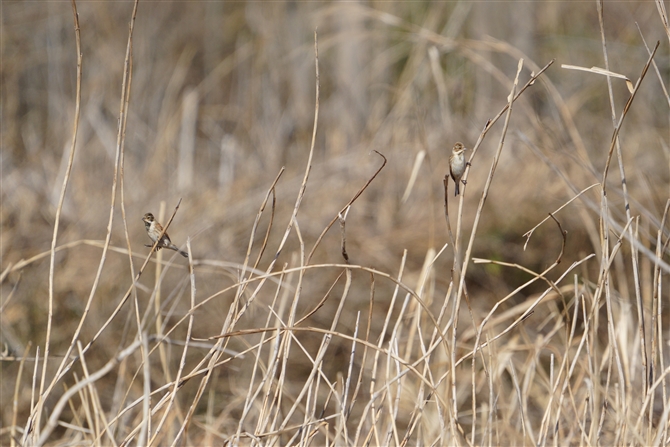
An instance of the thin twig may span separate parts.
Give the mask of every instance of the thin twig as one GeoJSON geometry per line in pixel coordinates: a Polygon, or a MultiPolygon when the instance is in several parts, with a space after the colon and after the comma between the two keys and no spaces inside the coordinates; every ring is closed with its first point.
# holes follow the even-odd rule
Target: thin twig
{"type": "Polygon", "coordinates": [[[551,213],[534,227],[530,230],[523,234],[523,237],[526,238],[526,242],[524,244],[524,251],[525,251],[532,235],[536,229],[551,218],[560,211],[587,191],[601,184],[600,183],[596,183],[584,189],[551,213]]]}
{"type": "Polygon", "coordinates": [[[348,213],[351,208],[347,206],[347,208],[343,215],[341,212],[338,216],[339,224],[340,222],[341,236],[341,253],[346,263],[349,264],[349,256],[346,249],[346,239],[345,228],[346,220],[348,213]]]}
{"type": "Polygon", "coordinates": [[[354,203],[358,198],[367,188],[377,176],[385,166],[387,162],[386,158],[383,154],[376,150],[372,150],[384,159],[383,163],[378,169],[371,177],[363,186],[352,198],[338,213],[324,229],[320,235],[317,239],[312,249],[307,257],[307,263],[308,265],[316,249],[327,232],[338,219],[338,216],[342,213],[354,203]]]}
{"type": "Polygon", "coordinates": [[[636,83],[633,91],[629,97],[613,133],[606,161],[605,167],[603,171],[603,179],[602,181],[603,195],[606,195],[607,181],[607,177],[611,160],[617,139],[624,120],[629,110],[643,80],[647,72],[657,50],[660,44],[658,40],[654,48],[641,72],[640,76],[636,83]]]}

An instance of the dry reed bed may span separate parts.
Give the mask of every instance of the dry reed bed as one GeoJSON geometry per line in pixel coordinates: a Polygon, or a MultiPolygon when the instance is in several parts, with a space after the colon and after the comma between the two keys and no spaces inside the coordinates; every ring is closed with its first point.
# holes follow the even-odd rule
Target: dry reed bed
{"type": "MultiPolygon", "coordinates": [[[[47,182],[54,211],[50,239],[25,242],[30,253],[4,264],[2,313],[5,338],[17,320],[18,302],[36,291],[41,298],[35,344],[14,345],[3,361],[3,444],[164,444],[345,445],[668,444],[667,340],[664,277],[667,272],[667,171],[645,170],[646,156],[621,144],[655,129],[648,113],[666,102],[658,50],[650,45],[622,99],[623,80],[558,69],[553,62],[538,66],[513,45],[492,39],[466,40],[435,32],[438,14],[428,14],[421,27],[383,10],[331,6],[309,12],[320,20],[355,17],[389,31],[388,38],[369,32],[355,20],[342,29],[320,31],[312,49],[300,40],[280,81],[250,75],[255,42],[243,42],[193,90],[185,89],[186,67],[195,55],[184,50],[167,85],[153,141],[130,138],[133,144],[154,148],[143,155],[132,149],[127,135],[147,125],[132,108],[144,108],[135,84],[145,85],[133,45],[140,30],[134,11],[124,68],[118,127],[105,168],[114,171],[98,206],[86,194],[97,183],[76,171],[77,156],[87,168],[96,162],[75,140],[109,132],[104,120],[87,109],[85,131],[78,131],[85,89],[86,39],[77,32],[78,76],[74,128],[58,174],[47,182]],[[324,51],[346,45],[345,33],[397,43],[369,65],[373,73],[400,66],[386,105],[375,103],[365,121],[336,93],[338,82],[354,82],[346,70],[339,81],[324,51]],[[284,82],[295,82],[292,99],[283,98],[297,124],[280,119],[283,99],[267,94],[247,142],[228,138],[215,120],[231,120],[236,110],[217,106],[219,82],[232,74],[241,90],[247,85],[260,96],[284,82]],[[607,82],[613,125],[584,134],[575,103],[564,100],[550,72],[607,82]],[[157,210],[172,235],[181,235],[192,256],[186,264],[172,253],[144,254],[138,208],[181,194],[186,198],[157,210]],[[440,59],[466,61],[473,77],[485,75],[497,81],[482,124],[476,130],[454,110],[479,107],[458,93],[471,79],[458,84],[440,59]],[[471,162],[463,195],[452,199],[453,183],[438,188],[447,155],[429,148],[444,145],[444,133],[430,130],[426,122],[440,122],[468,143],[471,162]],[[221,142],[220,165],[200,175],[212,155],[195,155],[198,131],[221,142]],[[107,228],[105,241],[86,239],[73,214],[91,204],[81,222],[107,228]],[[494,233],[508,233],[535,227],[512,244],[494,233]],[[434,94],[430,105],[421,105],[416,92],[423,85],[434,94]],[[347,150],[348,146],[375,149],[360,155],[347,150]],[[498,66],[482,55],[491,53],[505,61],[498,66]],[[75,307],[64,300],[68,293],[81,298],[75,307]],[[258,153],[240,150],[248,142],[258,153]],[[656,96],[644,90],[654,82],[656,96]],[[25,281],[44,285],[24,288],[25,281]],[[403,150],[410,141],[417,150],[403,150]]],[[[14,245],[36,223],[3,212],[3,239],[14,245]]],[[[251,7],[247,19],[262,29],[264,10],[251,7]]],[[[350,87],[359,96],[379,88],[365,83],[350,87]]],[[[451,18],[469,13],[460,6],[451,11],[451,18]]],[[[667,23],[661,3],[657,14],[667,23]]]]}

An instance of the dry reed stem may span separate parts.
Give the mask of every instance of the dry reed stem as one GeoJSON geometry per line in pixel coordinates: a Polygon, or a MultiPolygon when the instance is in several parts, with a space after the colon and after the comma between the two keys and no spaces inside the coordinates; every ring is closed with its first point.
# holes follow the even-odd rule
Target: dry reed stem
{"type": "MultiPolygon", "coordinates": [[[[258,348],[252,370],[252,376],[249,381],[249,390],[246,395],[243,407],[243,412],[237,424],[237,431],[233,438],[241,438],[243,424],[261,392],[265,391],[265,398],[262,402],[267,403],[267,394],[271,388],[272,379],[275,375],[277,363],[278,358],[277,353],[279,337],[274,338],[276,341],[270,361],[266,366],[260,362],[263,347],[265,343],[265,334],[262,334],[260,342],[257,345],[258,348]],[[261,379],[255,391],[252,393],[256,375],[259,367],[263,368],[265,373],[261,375],[261,379]]],[[[288,290],[278,286],[270,308],[274,309],[277,302],[280,290],[288,290]]],[[[266,326],[269,326],[273,315],[268,314],[266,321],[266,326]]],[[[259,423],[263,420],[264,404],[258,419],[259,423]]],[[[287,293],[285,293],[283,298],[287,298],[287,293]]],[[[282,274],[282,284],[284,278],[282,274]]],[[[257,425],[258,430],[261,425],[257,425]]],[[[285,302],[285,300],[280,301],[285,302]]]]}
{"type": "MultiPolygon", "coordinates": [[[[657,64],[655,60],[652,60],[652,64],[654,68],[656,74],[659,81],[659,84],[662,90],[668,104],[670,107],[670,96],[657,64]]],[[[636,26],[640,35],[640,38],[646,49],[649,56],[652,53],[646,41],[640,28],[638,23],[636,23],[636,26]]]]}
{"type": "MultiPolygon", "coordinates": [[[[10,446],[13,447],[16,445],[17,435],[16,431],[17,427],[19,394],[21,389],[22,377],[23,370],[31,348],[32,348],[32,343],[28,342],[19,363],[19,367],[16,376],[16,381],[12,401],[12,415],[10,431],[10,446]]],[[[36,368],[39,362],[35,361],[35,366],[36,368]]],[[[33,384],[32,390],[35,389],[33,384]]]]}
{"type": "MultiPolygon", "coordinates": [[[[580,195],[580,190],[571,182],[559,168],[545,155],[522,133],[518,133],[524,143],[548,166],[557,174],[572,193],[581,197],[581,201],[590,209],[600,216],[600,206],[590,199],[585,195],[580,195]]],[[[661,258],[658,258],[653,251],[646,247],[638,240],[633,238],[627,233],[622,233],[623,237],[640,253],[644,254],[647,258],[654,261],[663,270],[667,273],[670,273],[670,265],[661,258]]],[[[614,230],[621,232],[624,227],[612,216],[608,214],[602,216],[614,230]]],[[[594,246],[601,246],[600,235],[594,243],[594,246]]],[[[589,224],[585,222],[585,226],[589,229],[589,224]]],[[[596,254],[600,256],[601,252],[596,254]]]]}
{"type": "MultiPolygon", "coordinates": [[[[409,372],[413,372],[417,377],[434,391],[433,386],[424,375],[420,373],[416,367],[424,363],[425,358],[421,357],[411,363],[405,360],[391,349],[384,349],[362,339],[357,339],[350,335],[335,331],[314,327],[294,327],[284,326],[278,329],[273,327],[257,328],[237,331],[234,333],[224,335],[211,337],[211,339],[218,339],[224,337],[229,337],[247,335],[268,332],[275,332],[292,334],[294,332],[313,332],[330,336],[336,336],[345,340],[361,344],[372,350],[391,357],[397,363],[406,367],[407,371],[403,372],[397,376],[393,376],[396,381],[409,372]]],[[[195,374],[188,377],[189,379],[198,375],[205,371],[199,371],[195,374]]],[[[280,334],[265,341],[269,341],[275,338],[280,339],[280,334]]],[[[446,408],[446,401],[442,401],[446,408]]],[[[440,395],[435,398],[441,399],[440,395]]]]}
{"type": "MultiPolygon", "coordinates": [[[[297,223],[296,217],[306,188],[306,184],[310,173],[315,142],[318,119],[319,103],[319,83],[317,34],[315,31],[314,35],[315,39],[314,43],[316,75],[316,99],[314,125],[312,135],[312,142],[309,153],[305,174],[297,197],[292,216],[272,262],[267,271],[272,271],[275,263],[292,229],[297,223]]],[[[173,442],[177,442],[186,428],[195,410],[196,404],[200,399],[209,380],[215,364],[220,355],[219,344],[224,342],[226,338],[221,338],[212,349],[209,356],[205,357],[204,361],[209,357],[208,367],[204,377],[202,378],[193,402],[182,425],[173,442]]],[[[235,323],[241,316],[244,311],[248,306],[248,304],[236,317],[231,319],[231,313],[222,327],[222,332],[225,332],[227,327],[233,327],[235,323]]],[[[265,280],[262,280],[258,287],[248,302],[252,302],[255,296],[259,291],[265,280]]],[[[240,296],[236,297],[235,304],[240,296]]],[[[231,309],[235,307],[234,303],[231,309]]]]}
{"type": "Polygon", "coordinates": [[[383,158],[383,163],[378,169],[363,186],[337,214],[325,228],[317,239],[307,258],[306,262],[308,265],[316,249],[327,232],[338,219],[340,215],[348,210],[351,206],[369,186],[386,165],[387,161],[386,157],[377,150],[372,150],[383,158]]]}
{"type": "Polygon", "coordinates": [[[531,237],[535,230],[539,228],[542,224],[546,222],[550,219],[555,219],[555,215],[560,211],[582,195],[583,193],[601,184],[596,183],[582,190],[558,208],[552,212],[529,231],[523,234],[523,237],[526,238],[526,242],[524,244],[524,250],[526,250],[529,241],[531,237]]]}
{"type": "MultiPolygon", "coordinates": [[[[457,365],[471,355],[474,358],[478,349],[483,349],[487,344],[478,345],[483,330],[490,319],[497,310],[499,306],[514,296],[529,285],[538,280],[543,279],[548,282],[546,278],[546,274],[560,264],[565,245],[566,233],[561,227],[559,222],[555,220],[561,233],[562,239],[562,243],[561,250],[553,264],[539,274],[533,273],[528,270],[525,271],[532,274],[533,278],[520,286],[503,298],[496,302],[496,303],[483,320],[477,330],[477,334],[472,352],[458,360],[457,365]]],[[[493,341],[507,333],[531,314],[533,310],[544,298],[550,290],[554,290],[561,294],[553,282],[550,282],[550,287],[534,301],[532,305],[521,314],[517,319],[498,335],[489,341],[493,341]]],[[[573,264],[568,270],[569,271],[577,265],[573,264]]],[[[588,257],[583,260],[584,261],[590,257],[588,257]]]]}
{"type": "MultiPolygon", "coordinates": [[[[132,256],[132,249],[128,227],[128,221],[126,213],[125,204],[125,145],[128,113],[129,107],[132,82],[133,61],[132,33],[129,37],[127,53],[127,65],[123,76],[127,76],[126,89],[122,94],[122,112],[120,116],[120,127],[119,131],[120,149],[120,190],[121,194],[120,203],[124,233],[128,252],[128,257],[131,279],[135,277],[134,266],[132,256]]],[[[136,288],[134,286],[133,291],[133,301],[138,333],[141,337],[142,332],[139,314],[139,301],[136,288]]]]}
{"type": "MultiPolygon", "coordinates": [[[[618,121],[615,126],[603,173],[600,215],[602,258],[602,263],[609,264],[610,260],[609,245],[609,209],[607,197],[607,176],[614,149],[618,141],[618,136],[624,120],[638,91],[642,81],[661,42],[657,42],[656,46],[646,63],[624,108],[618,121]]],[[[603,281],[607,314],[607,323],[609,339],[613,346],[614,358],[619,376],[625,382],[619,382],[620,398],[622,403],[627,401],[626,390],[630,390],[629,376],[624,373],[619,345],[615,332],[609,276],[609,270],[601,270],[603,281]]],[[[641,327],[642,335],[641,341],[643,346],[643,382],[646,390],[646,379],[647,363],[645,358],[646,354],[646,348],[644,331],[641,327]]],[[[608,366],[608,377],[605,388],[606,394],[609,387],[611,370],[608,366]]],[[[616,433],[617,438],[624,436],[621,430],[616,433]]],[[[604,417],[604,407],[600,416],[601,421],[604,417]]],[[[638,316],[642,319],[642,313],[638,309],[638,316]]],[[[633,241],[633,234],[629,232],[629,236],[633,241]]],[[[622,172],[622,181],[626,180],[622,172]]],[[[633,275],[637,276],[637,267],[633,275]]],[[[642,320],[638,324],[643,325],[642,320]]]]}
{"type": "MultiPolygon", "coordinates": [[[[492,180],[498,160],[500,156],[509,122],[514,101],[520,73],[523,66],[523,59],[520,58],[516,75],[511,92],[508,98],[507,113],[498,149],[494,157],[488,177],[476,212],[469,243],[464,257],[461,263],[462,267],[459,269],[457,263],[459,283],[454,303],[452,331],[452,346],[456,346],[458,323],[458,318],[460,307],[460,302],[464,287],[465,278],[477,228],[481,214],[492,180]]],[[[456,372],[455,368],[456,360],[456,351],[454,348],[451,353],[452,418],[450,419],[452,435],[454,439],[459,439],[455,429],[459,425],[459,432],[462,432],[458,419],[458,414],[456,384],[456,372]]],[[[460,256],[458,252],[463,203],[464,203],[465,187],[460,201],[459,214],[454,252],[455,254],[454,259],[458,259],[460,256]]],[[[483,139],[484,131],[472,152],[469,162],[473,159],[477,148],[483,139]]],[[[464,177],[468,175],[468,167],[466,166],[464,177]]],[[[473,425],[474,423],[475,414],[473,414],[473,425]]]]}
{"type": "MultiPolygon", "coordinates": [[[[247,251],[243,265],[242,275],[246,274],[249,259],[253,245],[253,243],[260,219],[270,197],[272,194],[272,203],[270,219],[263,243],[253,267],[254,271],[258,266],[267,246],[270,232],[274,220],[276,201],[275,188],[285,169],[283,166],[271,185],[260,207],[253,224],[249,240],[247,251]]],[[[241,295],[244,291],[244,289],[240,289],[238,293],[241,295]]]]}
{"type": "MultiPolygon", "coordinates": [[[[193,286],[193,265],[209,266],[198,273],[219,274],[221,268],[238,268],[239,277],[211,291],[207,280],[198,279],[206,295],[184,309],[160,294],[169,269],[158,274],[153,290],[137,283],[131,266],[132,285],[152,294],[142,321],[136,300],[138,355],[119,362],[117,387],[127,387],[123,402],[113,404],[104,423],[95,386],[91,382],[68,401],[72,421],[61,420],[65,438],[115,442],[107,432],[126,443],[215,442],[270,444],[437,444],[502,445],[522,441],[542,445],[572,443],[662,443],[668,434],[667,370],[663,367],[664,312],[661,299],[668,239],[665,227],[670,200],[662,219],[642,208],[642,220],[615,208],[612,200],[599,207],[565,176],[569,201],[559,198],[558,212],[579,199],[588,206],[578,210],[586,228],[591,225],[591,241],[602,249],[597,279],[592,279],[591,254],[582,254],[555,279],[545,272],[545,265],[532,267],[522,261],[472,259],[518,275],[531,275],[531,281],[496,300],[498,308],[481,325],[473,323],[483,317],[470,307],[473,326],[449,341],[442,333],[458,325],[453,286],[479,300],[481,291],[470,283],[475,278],[455,267],[451,283],[438,263],[446,248],[427,247],[422,265],[415,253],[403,253],[398,274],[347,263],[310,265],[310,257],[331,225],[327,227],[307,257],[314,223],[299,219],[296,205],[277,253],[289,246],[287,238],[299,246],[289,262],[278,268],[276,256],[265,271],[257,269],[272,240],[278,177],[269,189],[252,229],[243,265],[212,260],[188,261],[193,286]],[[651,325],[647,379],[639,374],[645,330],[626,332],[645,314],[621,311],[628,300],[630,262],[639,273],[631,283],[637,296],[652,296],[651,325]],[[197,329],[203,315],[222,303],[229,312],[214,343],[199,343],[197,329]],[[545,292],[520,297],[523,302],[503,311],[514,295],[540,280],[547,284],[545,292]],[[184,346],[180,364],[153,355],[167,344],[184,346]],[[270,221],[262,244],[255,241],[256,230],[272,194],[270,221]],[[455,381],[453,351],[457,352],[455,365],[472,358],[471,374],[458,368],[458,407],[451,385],[455,381]],[[369,308],[366,334],[355,307],[367,299],[369,308]],[[291,377],[293,364],[306,367],[308,379],[291,377]],[[336,347],[340,356],[334,377],[328,360],[336,347]],[[600,237],[588,211],[601,211],[600,237]],[[156,318],[156,334],[141,333],[151,318],[156,318]],[[369,296],[361,292],[360,277],[370,277],[369,296]],[[312,328],[306,321],[317,313],[314,326],[325,322],[332,329],[312,328]],[[253,318],[257,308],[267,312],[265,324],[253,318]],[[222,389],[219,376],[242,388],[222,389]],[[449,419],[455,409],[460,412],[457,428],[449,419]],[[639,393],[641,378],[648,381],[646,393],[639,393]],[[618,253],[630,245],[631,259],[618,253]],[[251,250],[260,251],[252,268],[251,250]],[[561,283],[573,274],[573,287],[561,283]],[[184,417],[181,408],[198,407],[184,417]],[[138,364],[134,377],[124,371],[138,364]],[[161,365],[164,373],[152,375],[154,367],[161,365]],[[244,352],[223,351],[241,345],[244,352]],[[526,320],[533,311],[540,322],[526,320]],[[193,401],[191,391],[203,391],[193,401]],[[510,344],[498,342],[506,335],[510,344]],[[255,358],[235,362],[245,355],[255,358]],[[603,292],[608,301],[603,310],[603,292]]],[[[429,42],[444,51],[447,44],[498,80],[506,79],[504,73],[476,52],[485,50],[513,54],[507,43],[449,41],[427,30],[432,20],[414,29],[419,54],[429,42]]],[[[402,70],[401,103],[389,117],[408,113],[410,92],[420,57],[415,54],[402,70]]],[[[340,222],[342,254],[360,241],[350,225],[345,235],[347,205],[336,217],[340,222]]],[[[89,380],[94,351],[83,348],[77,339],[84,380],[89,380]]],[[[438,53],[428,50],[435,84],[440,84],[438,53]]],[[[419,180],[404,192],[430,197],[419,180]]],[[[2,278],[31,264],[35,259],[6,268],[2,278]]],[[[537,231],[546,218],[524,236],[544,243],[537,231]]],[[[80,240],[63,246],[106,245],[102,242],[80,240]]],[[[172,297],[180,296],[187,284],[184,277],[173,290],[172,297]]],[[[420,143],[426,151],[429,140],[419,122],[420,143]]],[[[131,250],[107,245],[107,249],[133,257],[131,250]]],[[[121,171],[122,205],[125,235],[128,242],[121,171]]],[[[628,205],[640,205],[610,187],[628,205]]],[[[300,184],[299,201],[306,185],[306,175],[300,184]]],[[[441,99],[442,117],[451,118],[441,99]]],[[[539,142],[537,146],[550,151],[555,147],[539,142]]],[[[459,209],[458,219],[469,210],[459,209]]],[[[464,262],[462,253],[453,263],[464,262]]],[[[569,130],[559,138],[570,139],[569,130]]]]}
{"type": "MultiPolygon", "coordinates": [[[[162,428],[174,403],[178,389],[178,385],[181,380],[182,373],[186,363],[186,356],[192,336],[194,317],[192,312],[189,317],[184,347],[176,376],[174,380],[174,387],[170,393],[170,399],[160,420],[148,445],[153,445],[156,441],[156,439],[162,428]]],[[[193,259],[190,238],[187,238],[187,252],[189,255],[189,268],[190,272],[189,277],[191,286],[190,289],[190,309],[194,309],[196,292],[195,281],[195,276],[193,268],[193,259]]]]}
{"type": "MultiPolygon", "coordinates": [[[[619,166],[626,216],[627,220],[631,220],[630,203],[628,189],[621,150],[621,144],[618,133],[627,112],[641,83],[660,44],[659,40],[651,53],[635,87],[632,92],[623,112],[618,126],[616,122],[616,111],[611,79],[607,77],[608,92],[610,101],[612,121],[615,126],[615,135],[611,144],[616,144],[617,158],[619,166]]],[[[649,368],[648,364],[645,322],[640,286],[638,258],[635,248],[631,243],[631,256],[638,317],[638,325],[640,337],[640,347],[642,355],[642,381],[644,390],[648,390],[648,381],[649,368]]],[[[606,69],[609,69],[609,61],[607,50],[604,26],[602,0],[598,2],[600,33],[606,69]]],[[[607,169],[611,155],[612,147],[610,152],[603,177],[602,188],[605,196],[607,169]]],[[[629,227],[630,240],[639,239],[632,234],[632,227],[629,227]]]]}
{"type": "MultiPolygon", "coordinates": [[[[156,335],[160,336],[162,332],[163,320],[161,309],[162,296],[161,292],[162,272],[162,262],[163,256],[166,251],[157,249],[158,241],[162,239],[162,235],[152,244],[146,244],[152,246],[152,251],[155,250],[156,254],[156,258],[154,280],[154,286],[149,303],[153,301],[156,335]]],[[[171,380],[169,369],[167,362],[167,355],[165,345],[161,344],[158,346],[160,362],[165,381],[170,382],[171,380]]],[[[137,329],[137,333],[139,337],[143,337],[144,327],[139,318],[139,303],[137,299],[136,288],[134,301],[136,309],[137,329]]],[[[165,201],[160,201],[158,215],[158,222],[164,221],[166,205],[165,201]]],[[[151,306],[147,306],[144,318],[148,318],[151,306]]],[[[144,434],[144,430],[140,433],[144,434]]],[[[167,233],[164,230],[163,234],[167,233]]]]}
{"type": "MultiPolygon", "coordinates": [[[[136,426],[136,430],[139,432],[138,441],[138,445],[146,445],[146,442],[152,430],[151,421],[151,413],[150,409],[151,401],[149,397],[151,388],[151,371],[149,358],[148,337],[139,335],[137,339],[141,346],[140,353],[142,359],[141,366],[142,375],[143,379],[142,384],[142,415],[141,422],[136,426]]],[[[125,445],[129,439],[127,437],[123,443],[125,445]]]]}
{"type": "MultiPolygon", "coordinates": [[[[96,276],[82,316],[76,329],[71,342],[61,362],[53,379],[44,391],[44,385],[46,378],[51,323],[53,316],[53,267],[55,252],[55,246],[58,227],[58,218],[61,209],[74,155],[81,97],[81,73],[82,57],[79,33],[79,26],[75,0],[72,0],[75,28],[76,41],[78,53],[77,62],[78,71],[77,80],[76,116],[73,134],[73,141],[71,153],[58,207],[51,252],[49,313],[47,335],[45,345],[45,356],[40,387],[40,400],[32,412],[26,427],[34,427],[33,437],[39,436],[41,415],[44,401],[67,368],[64,367],[75,346],[87,315],[91,307],[93,297],[97,288],[106,256],[106,252],[110,242],[116,189],[120,149],[122,145],[123,138],[122,125],[125,107],[128,71],[134,21],[137,9],[137,0],[135,3],[132,16],[127,47],[122,95],[116,158],[112,189],[112,202],[105,244],[96,276]]],[[[28,438],[28,429],[24,436],[24,443],[28,438]]],[[[40,439],[44,439],[41,435],[40,439]]]]}
{"type": "MultiPolygon", "coordinates": [[[[96,428],[94,434],[96,439],[102,438],[103,434],[106,434],[109,442],[116,445],[113,435],[109,427],[103,406],[100,400],[100,395],[94,385],[95,381],[90,381],[90,376],[85,358],[81,353],[81,342],[78,341],[77,346],[79,355],[81,359],[82,370],[84,374],[84,380],[89,381],[87,387],[81,389],[79,393],[81,401],[85,403],[80,407],[86,412],[87,420],[87,424],[79,424],[80,427],[85,425],[96,428]],[[90,397],[90,403],[86,403],[86,396],[83,391],[87,389],[90,397]],[[93,407],[94,415],[90,415],[90,407],[93,407]]],[[[73,406],[72,401],[69,406],[73,406]]]]}
{"type": "MultiPolygon", "coordinates": [[[[41,418],[45,399],[52,389],[53,383],[45,391],[45,387],[50,350],[54,303],[54,286],[55,252],[60,222],[60,218],[74,160],[78,132],[81,100],[82,62],[83,57],[81,47],[80,31],[76,1],[72,0],[72,7],[74,22],[75,37],[77,56],[77,75],[75,99],[75,111],[70,152],[56,211],[51,245],[48,284],[48,305],[47,326],[45,340],[43,365],[39,388],[39,399],[36,407],[32,407],[31,416],[26,426],[26,431],[22,440],[22,444],[28,443],[29,434],[32,430],[32,443],[36,440],[40,433],[41,418]]],[[[72,349],[73,342],[70,346],[69,353],[72,349]]]]}
{"type": "MultiPolygon", "coordinates": [[[[137,273],[133,281],[117,306],[105,322],[96,333],[89,343],[84,347],[83,352],[87,352],[104,331],[118,315],[124,305],[130,297],[135,286],[149,262],[153,253],[154,253],[158,243],[167,231],[179,208],[181,202],[181,198],[175,208],[170,218],[164,227],[162,233],[153,245],[143,264],[137,273]]],[[[68,370],[76,360],[75,358],[67,367],[68,370]]]]}
{"type": "MultiPolygon", "coordinates": [[[[81,353],[84,354],[88,351],[106,328],[108,327],[118,314],[132,292],[134,285],[139,279],[151,256],[154,246],[147,256],[143,265],[138,272],[133,283],[128,290],[121,301],[112,314],[101,327],[92,339],[84,348],[80,349],[81,353]]],[[[71,360],[66,366],[63,366],[61,374],[54,377],[51,387],[60,380],[65,373],[71,369],[73,365],[80,357],[79,355],[71,360]]],[[[95,381],[106,374],[115,365],[112,365],[113,360],[105,366],[103,374],[100,369],[94,376],[93,381],[95,381]]],[[[178,209],[178,204],[169,220],[166,224],[162,234],[166,232],[178,209]]],[[[39,440],[45,440],[49,437],[42,432],[39,440]]],[[[128,355],[126,354],[117,358],[120,363],[128,355]]],[[[69,355],[63,357],[62,366],[70,356],[69,355]]],[[[55,425],[49,428],[49,434],[54,429],[55,425]]],[[[50,422],[46,425],[55,424],[55,421],[52,422],[50,417],[50,422]]],[[[44,441],[38,442],[41,445],[44,441]]],[[[116,420],[113,420],[109,423],[112,423],[116,420]]],[[[59,411],[63,411],[61,407],[59,411]]],[[[161,239],[159,237],[157,241],[161,239]]],[[[65,397],[64,395],[61,399],[65,397]]]]}
{"type": "MultiPolygon", "coordinates": [[[[89,384],[95,382],[108,373],[119,364],[118,363],[136,351],[140,346],[140,341],[135,341],[106,363],[105,366],[89,376],[86,380],[82,380],[65,392],[54,407],[46,425],[45,425],[36,444],[42,445],[46,442],[53,430],[57,427],[59,418],[66,405],[68,405],[71,398],[89,384]]],[[[81,355],[86,354],[82,348],[81,355]]]]}

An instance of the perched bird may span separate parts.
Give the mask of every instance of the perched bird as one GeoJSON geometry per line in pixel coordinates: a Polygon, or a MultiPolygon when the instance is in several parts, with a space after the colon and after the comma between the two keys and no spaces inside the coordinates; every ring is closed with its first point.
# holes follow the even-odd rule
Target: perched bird
{"type": "MultiPolygon", "coordinates": [[[[142,219],[145,224],[145,228],[150,239],[155,243],[163,231],[162,225],[156,221],[152,213],[146,213],[142,219]]],[[[179,252],[183,257],[188,257],[188,253],[181,250],[171,242],[170,237],[165,232],[156,247],[156,252],[162,248],[170,249],[179,252]]],[[[147,245],[148,247],[152,247],[154,245],[147,245]]]]}
{"type": "Polygon", "coordinates": [[[465,158],[464,153],[467,149],[463,145],[462,143],[458,142],[454,146],[449,160],[450,172],[451,177],[455,184],[455,197],[461,192],[459,186],[461,181],[465,184],[465,180],[461,180],[466,168],[466,162],[465,158]]]}

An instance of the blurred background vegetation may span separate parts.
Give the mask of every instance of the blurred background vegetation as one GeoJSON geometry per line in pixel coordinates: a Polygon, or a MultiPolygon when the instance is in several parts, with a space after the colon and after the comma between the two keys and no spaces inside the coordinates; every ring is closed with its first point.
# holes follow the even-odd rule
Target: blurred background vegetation
{"type": "MultiPolygon", "coordinates": [[[[484,210],[472,256],[516,263],[540,272],[556,259],[562,242],[553,222],[538,229],[525,251],[523,234],[581,190],[601,180],[614,127],[605,76],[560,68],[562,64],[605,67],[597,2],[242,2],[140,2],[133,39],[132,87],[125,145],[123,197],[136,270],[149,250],[141,216],[166,206],[164,222],[179,199],[183,200],[169,232],[177,246],[191,240],[200,299],[237,283],[254,219],[270,185],[283,166],[287,169],[277,185],[275,219],[260,269],[269,266],[294,206],[310,148],[315,105],[314,32],[318,30],[321,96],[313,166],[297,222],[308,252],[326,225],[382,164],[377,149],[389,162],[352,208],[347,221],[347,249],[352,262],[396,275],[404,250],[408,250],[404,282],[416,286],[428,249],[440,249],[447,241],[442,180],[454,141],[472,148],[487,121],[505,107],[519,57],[525,60],[521,83],[553,59],[557,61],[516,103],[505,145],[484,210]],[[416,181],[408,191],[412,169],[421,150],[426,154],[416,181]]],[[[71,5],[66,2],[2,2],[1,255],[4,275],[0,294],[11,301],[2,311],[2,341],[15,356],[44,342],[47,314],[49,257],[43,257],[16,271],[10,266],[49,250],[58,200],[72,140],[76,77],[76,56],[71,5]]],[[[75,160],[61,218],[58,245],[85,240],[104,240],[110,210],[123,66],[132,2],[78,2],[83,59],[81,115],[75,160]]],[[[603,16],[610,70],[636,81],[649,54],[644,44],[662,43],[620,133],[632,214],[641,218],[636,228],[644,245],[652,250],[669,193],[668,102],[662,86],[668,79],[668,39],[654,2],[605,2],[603,16]]],[[[56,253],[53,355],[63,354],[82,312],[100,261],[101,246],[82,243],[56,253]]],[[[89,341],[123,296],[131,279],[118,192],[110,252],[81,339],[89,341]]],[[[598,192],[593,190],[556,215],[568,234],[562,266],[599,251],[598,192]]],[[[516,269],[474,264],[466,277],[470,302],[480,322],[495,302],[532,277],[516,269]]],[[[465,191],[464,230],[468,235],[500,135],[502,120],[488,135],[473,162],[465,191]]],[[[162,282],[173,319],[186,313],[189,290],[187,265],[178,258],[162,282]]],[[[199,316],[193,336],[204,338],[217,334],[235,294],[233,290],[216,299],[199,316]]],[[[101,365],[116,352],[132,318],[130,306],[107,330],[89,362],[101,365]]],[[[430,308],[437,313],[452,279],[453,251],[449,247],[436,261],[430,308]]],[[[623,309],[632,309],[633,279],[629,246],[618,259],[617,296],[623,309]]],[[[303,284],[302,314],[315,306],[340,272],[333,270],[303,284]]],[[[609,210],[616,220],[626,222],[618,165],[613,161],[608,184],[609,210]]],[[[339,228],[333,227],[315,253],[312,263],[341,263],[339,228]]],[[[363,272],[345,311],[352,325],[357,311],[367,312],[370,283],[363,272]]],[[[262,294],[239,325],[250,328],[264,326],[274,289],[262,294]]],[[[300,242],[294,230],[276,265],[295,266],[300,242]]],[[[2,380],[2,426],[10,425],[9,398],[16,381],[2,380]]],[[[612,80],[617,118],[630,94],[623,80],[612,80]]],[[[393,284],[380,284],[374,312],[384,316],[393,284]]],[[[310,319],[313,326],[328,325],[337,303],[328,303],[310,319]]],[[[527,288],[502,308],[511,307],[547,287],[541,283],[527,288]]],[[[595,282],[600,267],[595,259],[580,267],[583,277],[595,282]]],[[[257,256],[270,218],[264,212],[251,257],[257,256]]],[[[140,279],[140,303],[150,295],[155,278],[148,274],[140,279]]],[[[642,278],[644,303],[651,305],[651,276],[642,278]]],[[[346,343],[330,360],[334,369],[349,354],[346,343]]],[[[18,414],[28,415],[30,393],[21,395],[18,414]]],[[[17,364],[2,363],[3,377],[15,377],[17,364]]],[[[236,388],[234,376],[218,384],[221,389],[236,388]]],[[[527,324],[539,325],[544,317],[540,311],[527,324]]],[[[642,255],[643,273],[654,261],[642,255]]],[[[296,360],[295,380],[305,373],[296,360]]],[[[449,196],[453,216],[459,203],[449,196]]]]}

